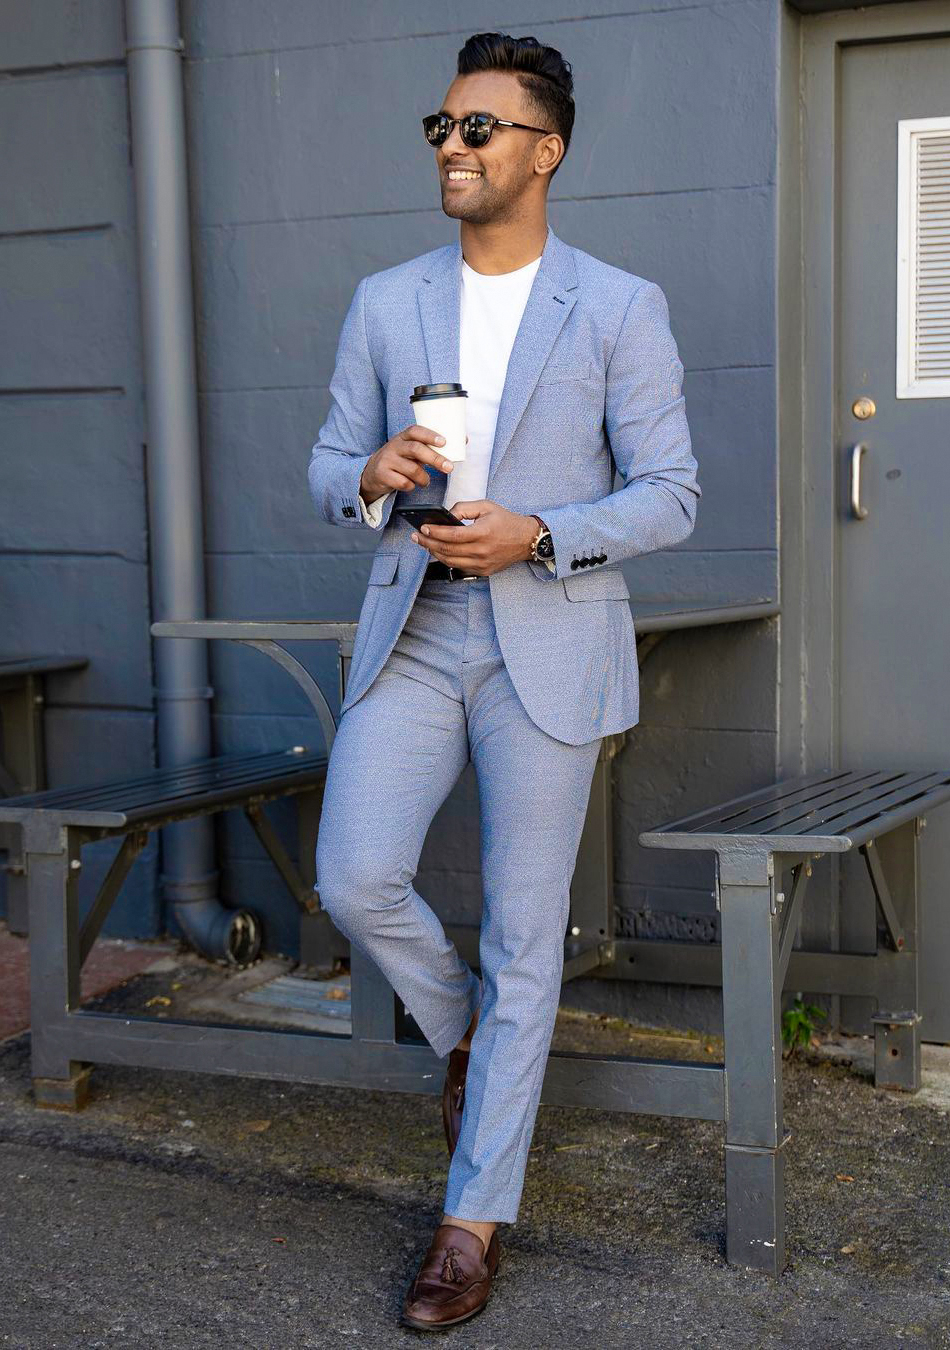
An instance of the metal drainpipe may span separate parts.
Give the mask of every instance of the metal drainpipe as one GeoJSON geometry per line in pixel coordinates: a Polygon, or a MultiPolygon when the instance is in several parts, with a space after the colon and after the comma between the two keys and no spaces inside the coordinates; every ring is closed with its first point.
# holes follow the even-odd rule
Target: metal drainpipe
{"type": "MultiPolygon", "coordinates": [[[[205,584],[192,277],[180,32],[176,0],[125,0],[126,56],[129,86],[141,301],[148,451],[147,457],[152,605],[155,619],[188,619],[205,617],[205,584]]],[[[163,890],[188,941],[206,956],[244,963],[257,955],[261,940],[260,923],[250,911],[226,909],[218,897],[212,820],[203,817],[164,828],[162,836],[163,890]]],[[[154,643],[159,763],[163,768],[188,764],[211,755],[208,658],[205,642],[163,639],[154,643]]]]}

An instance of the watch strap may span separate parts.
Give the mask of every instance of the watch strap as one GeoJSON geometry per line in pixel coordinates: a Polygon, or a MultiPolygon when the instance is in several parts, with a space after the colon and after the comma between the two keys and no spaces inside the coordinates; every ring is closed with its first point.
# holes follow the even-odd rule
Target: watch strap
{"type": "Polygon", "coordinates": [[[538,522],[539,528],[538,533],[533,540],[531,546],[531,560],[537,562],[545,561],[538,557],[536,551],[538,542],[545,533],[550,534],[550,531],[546,524],[540,516],[535,513],[530,513],[532,517],[538,522]]]}

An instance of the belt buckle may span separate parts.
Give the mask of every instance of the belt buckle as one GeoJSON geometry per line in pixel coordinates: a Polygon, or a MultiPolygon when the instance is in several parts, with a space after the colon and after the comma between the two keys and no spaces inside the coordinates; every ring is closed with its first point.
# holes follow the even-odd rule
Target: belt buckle
{"type": "Polygon", "coordinates": [[[477,575],[471,574],[466,574],[462,573],[460,568],[455,567],[446,563],[449,571],[449,580],[453,581],[460,580],[472,581],[478,579],[477,575]]]}

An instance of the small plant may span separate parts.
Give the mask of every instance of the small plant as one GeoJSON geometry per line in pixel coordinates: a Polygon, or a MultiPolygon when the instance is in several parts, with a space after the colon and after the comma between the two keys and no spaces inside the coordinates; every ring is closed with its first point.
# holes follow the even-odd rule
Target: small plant
{"type": "Polygon", "coordinates": [[[797,993],[793,1004],[782,1016],[782,1040],[790,1055],[795,1053],[798,1048],[808,1048],[815,1031],[814,1018],[826,1018],[826,1012],[815,1005],[802,1003],[801,993],[797,993]]]}

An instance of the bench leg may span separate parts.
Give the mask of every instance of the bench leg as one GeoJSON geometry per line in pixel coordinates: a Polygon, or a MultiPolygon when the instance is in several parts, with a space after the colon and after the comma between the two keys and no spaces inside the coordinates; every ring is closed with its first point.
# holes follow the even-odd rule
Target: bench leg
{"type": "MultiPolygon", "coordinates": [[[[299,942],[300,962],[304,965],[318,967],[331,967],[349,955],[349,942],[333,925],[327,912],[321,908],[315,913],[302,912],[300,916],[299,942]]],[[[298,871],[308,886],[314,887],[316,875],[315,857],[325,784],[321,781],[313,791],[301,794],[297,797],[298,827],[298,871]]]]}
{"type": "Polygon", "coordinates": [[[372,1041],[395,1042],[397,1036],[396,1013],[396,996],[390,984],[374,962],[356,944],[351,944],[350,955],[352,1038],[355,1043],[364,1040],[372,1041]]]}
{"type": "Polygon", "coordinates": [[[57,838],[44,840],[44,851],[29,851],[27,857],[30,945],[31,1058],[35,1105],[60,1110],[79,1110],[87,1103],[90,1065],[70,1059],[63,1047],[67,1013],[80,1005],[80,978],[78,904],[77,890],[79,849],[66,831],[56,831],[57,838]]]}
{"type": "Polygon", "coordinates": [[[0,862],[0,867],[6,867],[6,915],[9,932],[22,937],[28,935],[28,903],[24,861],[19,826],[3,824],[0,828],[0,854],[6,852],[6,862],[0,862]]]}
{"type": "Polygon", "coordinates": [[[921,1061],[918,968],[919,877],[918,825],[916,820],[908,822],[878,839],[863,850],[878,900],[889,921],[899,928],[898,944],[901,956],[895,990],[886,1007],[879,1007],[871,1019],[875,1037],[874,1081],[876,1087],[915,1092],[921,1087],[921,1061]]]}
{"type": "Polygon", "coordinates": [[[608,736],[603,739],[595,766],[587,812],[570,889],[570,909],[567,938],[570,950],[587,952],[613,940],[615,930],[612,819],[612,759],[623,742],[622,736],[608,736]]]}
{"type": "Polygon", "coordinates": [[[785,1266],[784,1193],[784,1146],[790,1136],[783,1132],[782,1103],[781,984],[779,960],[780,918],[772,914],[772,886],[763,871],[758,884],[747,884],[752,873],[745,862],[738,875],[730,878],[726,861],[721,861],[720,886],[726,1121],[725,1160],[726,1182],[726,1261],[777,1276],[785,1266]]]}

